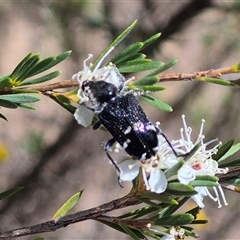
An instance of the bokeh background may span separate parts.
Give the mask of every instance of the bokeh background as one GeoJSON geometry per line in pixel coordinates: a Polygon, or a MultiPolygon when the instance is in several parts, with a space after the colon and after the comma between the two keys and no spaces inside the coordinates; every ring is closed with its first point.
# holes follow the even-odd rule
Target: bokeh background
{"type": "MultiPolygon", "coordinates": [[[[119,46],[119,50],[130,43],[143,40],[158,32],[162,32],[161,38],[145,51],[149,58],[166,62],[178,58],[178,63],[167,72],[188,73],[234,65],[240,60],[240,1],[212,1],[208,0],[192,1],[153,1],[149,0],[115,1],[78,1],[0,1],[0,75],[9,74],[21,59],[31,52],[39,52],[44,57],[55,55],[67,50],[73,50],[71,56],[55,68],[63,71],[56,81],[70,79],[72,75],[82,69],[83,61],[91,52],[96,58],[106,46],[134,20],[138,18],[138,23],[129,37],[119,46]]],[[[122,196],[128,192],[131,185],[127,183],[123,189],[119,188],[115,171],[108,161],[101,145],[109,139],[110,135],[100,130],[94,131],[90,127],[86,129],[76,124],[72,115],[52,100],[42,96],[41,101],[35,104],[37,111],[22,109],[13,110],[1,109],[2,113],[8,118],[8,122],[0,120],[0,187],[1,191],[22,185],[25,189],[13,197],[0,203],[0,232],[49,220],[62,203],[79,190],[85,189],[83,195],[78,205],[74,208],[74,212],[94,207],[122,196]]],[[[179,130],[182,125],[181,115],[185,114],[189,125],[193,127],[193,135],[197,137],[202,117],[206,120],[205,134],[206,141],[216,137],[223,142],[233,139],[240,141],[239,126],[240,116],[239,89],[189,81],[164,83],[167,90],[154,95],[173,106],[174,111],[170,113],[163,112],[143,102],[143,106],[152,122],[160,121],[163,130],[171,140],[179,138],[179,130]]],[[[204,212],[210,223],[206,226],[198,227],[196,231],[200,234],[200,239],[238,239],[240,219],[239,194],[232,192],[225,192],[230,206],[218,209],[217,204],[205,199],[206,206],[204,212]]],[[[130,238],[94,221],[85,221],[54,232],[38,235],[47,239],[128,239],[130,238]]],[[[33,237],[19,238],[21,239],[32,239],[33,237]]],[[[228,79],[237,78],[230,75],[228,79]]],[[[186,209],[194,206],[187,205],[186,209]]]]}

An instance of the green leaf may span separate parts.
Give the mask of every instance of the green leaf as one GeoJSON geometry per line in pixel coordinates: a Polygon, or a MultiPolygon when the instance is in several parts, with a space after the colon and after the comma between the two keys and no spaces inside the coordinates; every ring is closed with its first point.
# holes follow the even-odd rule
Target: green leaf
{"type": "Polygon", "coordinates": [[[53,67],[64,60],[70,55],[72,51],[66,51],[60,54],[55,57],[51,57],[53,60],[52,61],[48,63],[48,60],[47,59],[43,60],[37,64],[37,65],[39,69],[40,70],[36,71],[34,75],[36,75],[53,67]],[[46,64],[45,66],[43,65],[46,64]]]}
{"type": "Polygon", "coordinates": [[[220,162],[228,158],[240,150],[240,143],[238,143],[233,145],[232,145],[230,149],[227,151],[225,155],[220,158],[218,162],[220,162]]]}
{"type": "Polygon", "coordinates": [[[120,63],[121,63],[127,60],[135,54],[142,48],[143,44],[142,42],[137,42],[133,44],[132,44],[114,56],[110,61],[111,62],[117,65],[120,63]]]}
{"type": "Polygon", "coordinates": [[[171,106],[167,104],[152,96],[148,94],[145,94],[140,97],[142,97],[148,102],[152,105],[164,111],[171,112],[172,110],[171,106]]]}
{"type": "Polygon", "coordinates": [[[138,86],[136,87],[140,86],[143,86],[152,85],[158,82],[158,77],[156,76],[151,76],[149,77],[145,77],[139,80],[132,83],[133,86],[138,86]]]}
{"type": "Polygon", "coordinates": [[[176,196],[191,196],[196,194],[197,193],[192,186],[179,183],[180,182],[170,182],[167,187],[166,192],[176,196]]]}
{"type": "Polygon", "coordinates": [[[0,95],[0,99],[1,99],[13,102],[14,103],[28,103],[35,102],[41,100],[38,97],[23,93],[21,94],[12,94],[0,95]]]}
{"type": "Polygon", "coordinates": [[[234,159],[236,160],[224,161],[223,161],[219,163],[219,167],[223,168],[228,167],[233,167],[240,166],[240,159],[234,159]]]}
{"type": "MultiPolygon", "coordinates": [[[[177,63],[177,60],[171,60],[173,61],[168,62],[170,63],[164,64],[154,71],[147,75],[147,77],[153,76],[158,74],[168,69],[177,63]]],[[[161,79],[160,80],[161,82],[161,79]]]]}
{"type": "Polygon", "coordinates": [[[177,174],[178,170],[184,165],[185,161],[182,159],[180,160],[165,173],[166,178],[168,179],[173,176],[177,174]]]}
{"type": "Polygon", "coordinates": [[[23,189],[23,187],[17,187],[3,192],[1,193],[0,194],[0,200],[2,200],[10,197],[14,195],[23,189]]]}
{"type": "Polygon", "coordinates": [[[194,187],[202,186],[211,187],[218,186],[220,185],[216,182],[203,180],[194,180],[188,184],[194,187]]]}
{"type": "Polygon", "coordinates": [[[78,202],[81,196],[83,191],[80,191],[75,194],[62,205],[59,209],[54,215],[52,219],[55,220],[60,218],[66,215],[78,202]]]}
{"type": "MultiPolygon", "coordinates": [[[[139,232],[137,230],[133,231],[134,230],[130,228],[126,225],[122,223],[119,223],[119,224],[126,233],[133,239],[138,240],[139,239],[139,235],[136,235],[136,231],[139,232]]],[[[142,238],[145,239],[145,238],[146,237],[142,238]]]]}
{"type": "Polygon", "coordinates": [[[196,77],[196,79],[202,81],[212,83],[221,85],[226,86],[234,86],[234,84],[227,80],[215,78],[205,77],[196,77]]]}
{"type": "Polygon", "coordinates": [[[22,103],[18,103],[18,106],[28,109],[32,110],[36,110],[38,109],[34,106],[29,104],[22,103]]]}
{"type": "Polygon", "coordinates": [[[118,68],[121,73],[132,73],[146,71],[152,69],[157,68],[163,64],[162,62],[158,61],[152,61],[148,59],[139,59],[137,60],[124,62],[124,64],[119,65],[118,68]]]}
{"type": "Polygon", "coordinates": [[[161,91],[165,89],[165,87],[157,85],[153,85],[149,86],[139,86],[136,88],[141,89],[145,91],[149,91],[152,92],[161,91]]]}
{"type": "Polygon", "coordinates": [[[9,75],[7,75],[2,77],[1,76],[0,83],[0,90],[5,89],[3,88],[7,88],[11,86],[11,84],[10,80],[9,75]]]}
{"type": "Polygon", "coordinates": [[[25,64],[27,60],[28,62],[28,59],[32,57],[32,53],[29,53],[16,67],[13,71],[9,77],[11,77],[13,79],[17,78],[17,76],[19,75],[19,71],[20,73],[22,68],[25,64]]]}
{"type": "Polygon", "coordinates": [[[195,180],[202,180],[215,182],[219,181],[219,178],[215,176],[209,175],[199,175],[197,176],[196,176],[195,180]]]}
{"type": "Polygon", "coordinates": [[[45,239],[41,237],[37,237],[32,240],[43,240],[45,239]]]}
{"type": "Polygon", "coordinates": [[[167,217],[163,217],[157,220],[152,221],[152,225],[175,226],[179,226],[189,224],[194,220],[194,216],[188,213],[184,213],[186,214],[175,214],[167,217]]]}
{"type": "Polygon", "coordinates": [[[113,41],[100,55],[96,60],[93,65],[92,68],[93,69],[95,68],[98,63],[107,52],[113,47],[115,48],[131,31],[133,29],[137,22],[137,20],[136,20],[128,27],[113,41]]]}
{"type": "MultiPolygon", "coordinates": [[[[227,180],[227,184],[228,183],[232,185],[234,185],[234,186],[239,188],[240,186],[240,178],[238,177],[234,178],[232,178],[227,180]]],[[[239,190],[236,192],[240,192],[239,190]]]]}
{"type": "Polygon", "coordinates": [[[144,198],[139,197],[136,199],[138,199],[142,202],[150,206],[160,210],[162,209],[162,206],[161,205],[156,203],[144,198]]]}
{"type": "Polygon", "coordinates": [[[18,107],[18,105],[10,101],[2,99],[0,99],[0,105],[1,107],[10,108],[14,109],[18,107]]]}
{"type": "Polygon", "coordinates": [[[37,84],[48,81],[54,78],[55,78],[61,74],[61,72],[59,71],[55,71],[53,72],[52,72],[41,77],[33,79],[26,80],[20,83],[19,86],[28,85],[37,84]]]}
{"type": "Polygon", "coordinates": [[[172,205],[177,205],[178,203],[178,201],[170,197],[165,196],[153,193],[147,192],[145,192],[141,194],[141,196],[146,197],[152,200],[156,200],[160,202],[165,203],[172,205]]]}
{"type": "Polygon", "coordinates": [[[70,100],[66,97],[62,95],[56,94],[55,95],[50,97],[63,107],[71,113],[74,114],[75,110],[76,112],[76,107],[72,106],[70,100]]]}
{"type": "Polygon", "coordinates": [[[161,35],[161,33],[158,33],[154,35],[147,39],[143,42],[143,48],[142,46],[141,51],[150,45],[158,39],[161,35]]]}
{"type": "Polygon", "coordinates": [[[234,142],[234,140],[231,140],[229,141],[225,144],[221,146],[218,150],[217,154],[212,155],[212,158],[217,161],[219,161],[219,159],[221,159],[232,146],[234,142]]]}
{"type": "Polygon", "coordinates": [[[4,120],[8,121],[6,117],[2,114],[0,112],[0,118],[4,119],[4,120]]]}
{"type": "Polygon", "coordinates": [[[17,77],[16,75],[16,80],[20,81],[20,82],[27,78],[31,75],[32,70],[37,63],[40,59],[40,54],[35,54],[37,55],[34,55],[26,61],[26,62],[22,67],[18,73],[17,77]]]}
{"type": "Polygon", "coordinates": [[[178,200],[179,204],[177,205],[171,205],[167,207],[165,207],[161,212],[160,211],[158,215],[159,217],[160,218],[171,215],[184,205],[189,199],[189,197],[184,197],[180,200],[178,200]]]}

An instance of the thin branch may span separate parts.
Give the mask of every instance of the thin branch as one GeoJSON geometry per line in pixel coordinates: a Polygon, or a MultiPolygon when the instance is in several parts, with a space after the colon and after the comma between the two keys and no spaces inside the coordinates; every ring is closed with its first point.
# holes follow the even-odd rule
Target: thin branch
{"type": "MultiPolygon", "coordinates": [[[[199,76],[200,77],[221,78],[224,74],[236,73],[238,72],[233,72],[232,67],[227,67],[223,68],[218,68],[220,69],[202,71],[191,73],[170,73],[162,74],[158,75],[160,79],[159,82],[181,81],[187,81],[198,80],[199,76]]],[[[23,88],[31,90],[37,90],[43,93],[43,94],[47,92],[48,91],[53,91],[57,89],[69,88],[78,87],[79,85],[77,81],[78,80],[65,80],[63,81],[47,85],[43,85],[31,87],[27,86],[23,88]]],[[[133,79],[138,81],[138,78],[133,79]]]]}
{"type": "Polygon", "coordinates": [[[106,213],[115,210],[123,208],[129,206],[140,204],[140,202],[136,200],[136,193],[131,193],[119,199],[116,199],[110,202],[94,208],[88,210],[82,211],[72,214],[67,215],[57,220],[52,220],[42,223],[27,227],[20,228],[1,233],[0,234],[0,239],[4,239],[15,238],[23,236],[41,233],[46,232],[51,232],[56,230],[67,226],[70,224],[72,224],[86,220],[93,219],[97,220],[99,218],[99,220],[103,218],[99,217],[106,213]]]}

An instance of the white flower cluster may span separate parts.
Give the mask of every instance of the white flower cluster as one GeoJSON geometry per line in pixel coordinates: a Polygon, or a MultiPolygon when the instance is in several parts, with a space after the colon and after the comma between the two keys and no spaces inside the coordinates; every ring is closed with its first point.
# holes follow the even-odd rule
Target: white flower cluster
{"type": "Polygon", "coordinates": [[[103,61],[107,56],[111,52],[112,52],[114,48],[112,46],[101,59],[93,70],[92,68],[92,64],[88,65],[87,67],[87,62],[91,57],[92,59],[93,55],[89,54],[87,59],[84,60],[83,65],[83,70],[80,71],[72,76],[73,81],[74,80],[78,80],[79,84],[78,96],[80,99],[80,105],[77,109],[74,115],[75,118],[78,123],[79,124],[85,127],[87,127],[91,125],[94,116],[94,112],[86,107],[85,105],[86,105],[88,105],[89,100],[82,90],[82,86],[84,81],[97,81],[101,80],[110,83],[114,84],[117,88],[120,88],[124,83],[125,79],[120,73],[117,68],[114,64],[110,63],[106,66],[101,68],[100,67],[103,61]],[[82,103],[86,103],[85,104],[84,106],[82,103]]]}

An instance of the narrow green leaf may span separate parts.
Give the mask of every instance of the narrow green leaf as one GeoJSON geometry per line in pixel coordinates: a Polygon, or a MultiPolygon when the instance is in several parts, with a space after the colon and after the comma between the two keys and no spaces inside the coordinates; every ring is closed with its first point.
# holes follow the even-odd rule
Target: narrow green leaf
{"type": "Polygon", "coordinates": [[[45,239],[41,237],[37,237],[32,240],[43,240],[45,239]]]}
{"type": "Polygon", "coordinates": [[[10,79],[8,75],[7,75],[3,77],[2,78],[0,81],[0,90],[2,90],[2,89],[10,87],[11,85],[10,79]]]}
{"type": "Polygon", "coordinates": [[[154,35],[144,41],[143,44],[144,44],[142,48],[141,47],[141,51],[150,45],[158,39],[161,35],[161,33],[158,33],[154,35]]]}
{"type": "Polygon", "coordinates": [[[120,223],[119,224],[128,235],[131,236],[132,239],[138,240],[139,238],[139,236],[135,234],[136,233],[131,230],[133,229],[130,229],[127,225],[120,223]]]}
{"type": "Polygon", "coordinates": [[[14,93],[35,93],[37,94],[42,93],[38,90],[30,89],[25,88],[27,89],[23,88],[13,88],[10,90],[14,93]]]}
{"type": "Polygon", "coordinates": [[[229,150],[232,146],[234,142],[234,140],[231,140],[229,141],[223,145],[219,148],[217,154],[212,155],[212,158],[217,161],[219,161],[219,159],[221,159],[229,150]]]}
{"type": "Polygon", "coordinates": [[[0,112],[0,118],[4,119],[4,120],[8,121],[6,117],[2,114],[0,112]]]}
{"type": "Polygon", "coordinates": [[[160,218],[171,215],[183,206],[189,199],[189,197],[184,197],[180,200],[178,200],[179,205],[178,203],[178,205],[171,205],[167,207],[165,207],[160,213],[159,211],[158,217],[160,218]]]}
{"type": "Polygon", "coordinates": [[[152,225],[173,226],[179,226],[189,224],[194,220],[194,216],[190,214],[186,213],[184,214],[176,214],[166,217],[161,218],[157,220],[152,221],[152,225]]]}
{"type": "MultiPolygon", "coordinates": [[[[142,53],[136,53],[132,55],[126,60],[130,61],[139,60],[137,59],[141,60],[139,59],[145,59],[146,57],[146,55],[142,53]]],[[[116,65],[117,67],[119,66],[117,65],[116,65]]],[[[110,61],[111,63],[111,60],[110,61]]]]}
{"type": "Polygon", "coordinates": [[[152,105],[164,111],[171,112],[172,110],[171,106],[167,104],[152,96],[148,94],[145,94],[140,97],[142,97],[148,102],[152,105]]]}
{"type": "Polygon", "coordinates": [[[21,85],[20,83],[19,86],[28,85],[36,84],[48,81],[54,78],[55,78],[61,74],[61,72],[59,71],[55,71],[51,73],[50,73],[38,78],[26,80],[22,82],[21,81],[21,85]]]}
{"type": "Polygon", "coordinates": [[[50,97],[54,100],[64,108],[70,112],[70,113],[74,114],[75,110],[76,112],[76,107],[72,106],[70,100],[67,98],[65,96],[56,94],[56,95],[50,97]]]}
{"type": "Polygon", "coordinates": [[[0,99],[0,105],[1,107],[10,108],[14,109],[18,107],[18,105],[10,101],[2,99],[0,99]]]}
{"type": "MultiPolygon", "coordinates": [[[[228,179],[227,182],[227,183],[232,185],[238,188],[240,187],[240,178],[239,177],[235,177],[235,178],[228,179]]],[[[240,192],[238,189],[238,191],[234,190],[237,192],[240,192]]]]}
{"type": "MultiPolygon", "coordinates": [[[[173,61],[168,62],[170,63],[164,64],[154,71],[147,75],[148,76],[153,76],[158,74],[170,68],[177,63],[177,60],[171,60],[173,61]]],[[[161,79],[160,80],[161,82],[161,79]]]]}
{"type": "Polygon", "coordinates": [[[132,44],[114,56],[110,61],[111,62],[117,65],[120,63],[121,63],[127,60],[132,56],[135,54],[142,48],[143,44],[142,42],[137,42],[133,44],[132,44]]]}
{"type": "Polygon", "coordinates": [[[96,60],[93,65],[92,68],[93,69],[95,68],[98,63],[107,52],[113,47],[115,48],[131,31],[133,29],[137,22],[137,20],[136,20],[126,28],[112,43],[104,50],[96,60]]]}
{"type": "Polygon", "coordinates": [[[199,180],[194,180],[188,184],[194,187],[204,186],[209,187],[219,186],[220,185],[216,182],[211,181],[199,180]]]}
{"type": "Polygon", "coordinates": [[[240,150],[240,143],[238,143],[233,145],[232,145],[230,149],[225,153],[225,155],[220,158],[218,162],[220,162],[228,158],[240,150]]]}
{"type": "Polygon", "coordinates": [[[145,192],[141,194],[141,196],[146,197],[152,200],[157,200],[157,201],[166,203],[172,205],[177,205],[178,203],[178,201],[170,197],[165,196],[149,192],[145,192]]]}
{"type": "Polygon", "coordinates": [[[34,54],[36,55],[32,55],[18,71],[16,74],[17,74],[15,78],[12,77],[12,73],[10,76],[13,80],[16,80],[20,82],[27,78],[28,76],[28,74],[31,70],[36,64],[39,60],[40,59],[40,55],[38,54],[34,54]]]}
{"type": "Polygon", "coordinates": [[[138,197],[137,199],[146,204],[159,210],[163,209],[162,208],[162,206],[156,203],[144,198],[138,197]]]}
{"type": "Polygon", "coordinates": [[[145,77],[137,81],[133,82],[133,84],[131,85],[136,86],[143,86],[152,85],[156,83],[157,81],[158,83],[158,77],[156,76],[152,76],[148,77],[145,77]]]}
{"type": "Polygon", "coordinates": [[[16,103],[28,103],[35,102],[41,100],[38,97],[23,93],[21,94],[12,94],[0,95],[0,99],[6,100],[9,101],[16,103]]]}
{"type": "Polygon", "coordinates": [[[155,209],[157,208],[151,206],[148,206],[138,209],[132,211],[125,214],[119,216],[119,218],[127,218],[131,217],[133,219],[139,218],[155,211],[160,208],[155,209]]]}
{"type": "Polygon", "coordinates": [[[177,174],[178,170],[184,165],[185,161],[183,159],[179,159],[178,163],[177,163],[168,170],[165,174],[166,178],[168,179],[173,176],[177,174]]]}
{"type": "Polygon", "coordinates": [[[136,60],[132,61],[124,62],[124,64],[119,65],[119,67],[118,68],[121,73],[132,73],[146,71],[152,69],[157,68],[162,65],[162,62],[158,61],[149,61],[149,59],[139,59],[141,60],[136,60]]]}
{"type": "Polygon", "coordinates": [[[10,197],[14,195],[23,189],[23,187],[17,187],[3,192],[1,193],[0,194],[0,200],[2,200],[10,197]]]}
{"type": "Polygon", "coordinates": [[[29,104],[22,103],[18,103],[18,106],[21,107],[32,110],[36,110],[38,109],[34,106],[29,104]]]}
{"type": "Polygon", "coordinates": [[[60,218],[66,215],[78,202],[81,196],[83,191],[81,191],[75,194],[62,205],[59,209],[54,215],[52,219],[55,220],[60,218]]]}
{"type": "Polygon", "coordinates": [[[221,85],[226,86],[234,86],[234,84],[227,80],[215,78],[205,77],[196,77],[196,79],[202,81],[212,83],[221,85]]]}
{"type": "Polygon", "coordinates": [[[44,66],[46,66],[52,63],[55,59],[54,57],[49,57],[40,61],[36,64],[35,65],[28,74],[28,78],[37,74],[40,72],[41,72],[42,69],[46,67],[44,66]]]}
{"type": "Polygon", "coordinates": [[[203,176],[199,175],[197,176],[196,176],[195,180],[202,180],[215,182],[219,181],[219,178],[215,176],[210,175],[212,176],[208,175],[201,175],[203,176]]]}
{"type": "Polygon", "coordinates": [[[136,88],[141,89],[145,91],[149,91],[152,92],[161,91],[165,89],[165,87],[158,85],[149,85],[151,86],[147,85],[149,86],[139,86],[136,88]]]}
{"type": "Polygon", "coordinates": [[[23,66],[30,57],[32,57],[32,53],[29,53],[16,67],[13,71],[10,76],[12,76],[10,77],[14,79],[17,78],[18,74],[21,70],[23,66]]]}
{"type": "Polygon", "coordinates": [[[223,168],[228,167],[233,167],[240,166],[240,159],[236,159],[234,160],[226,161],[222,161],[219,163],[219,167],[223,168]]]}
{"type": "Polygon", "coordinates": [[[185,213],[188,213],[194,216],[196,220],[198,214],[200,213],[201,207],[200,209],[197,205],[197,207],[195,207],[185,213]]]}
{"type": "Polygon", "coordinates": [[[196,194],[197,193],[192,186],[179,183],[180,182],[170,182],[167,187],[166,192],[172,194],[172,195],[181,196],[191,196],[196,194]]]}
{"type": "Polygon", "coordinates": [[[64,60],[70,55],[72,51],[66,51],[60,54],[55,57],[51,57],[54,59],[51,62],[44,66],[41,66],[45,63],[43,61],[38,63],[39,65],[39,70],[33,75],[36,75],[53,67],[64,60]]]}

